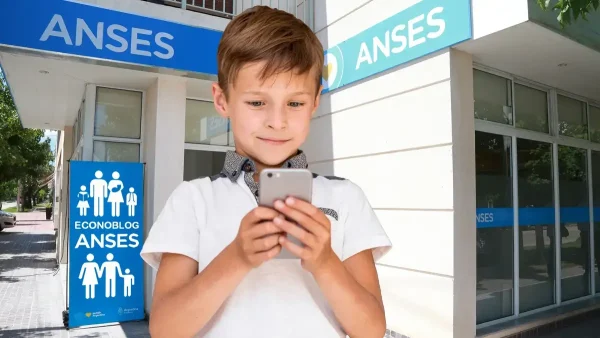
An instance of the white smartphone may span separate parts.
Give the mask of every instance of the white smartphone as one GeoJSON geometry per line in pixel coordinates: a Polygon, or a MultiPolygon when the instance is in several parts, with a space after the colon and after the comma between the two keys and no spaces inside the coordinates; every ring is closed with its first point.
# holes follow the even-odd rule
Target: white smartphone
{"type": "MultiPolygon", "coordinates": [[[[289,169],[281,168],[279,169],[266,169],[262,170],[259,179],[259,205],[267,207],[274,208],[274,202],[277,200],[284,200],[288,197],[293,197],[311,203],[312,199],[312,191],[313,177],[311,172],[306,169],[289,169]]],[[[277,258],[297,258],[295,255],[283,248],[277,258]]],[[[299,240],[292,236],[288,235],[289,240],[300,246],[304,245],[299,240]]]]}

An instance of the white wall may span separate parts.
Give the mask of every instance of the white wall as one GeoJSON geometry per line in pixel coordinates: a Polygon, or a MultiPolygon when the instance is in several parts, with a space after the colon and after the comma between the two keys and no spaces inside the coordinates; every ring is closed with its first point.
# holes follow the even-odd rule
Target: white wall
{"type": "MultiPolygon", "coordinates": [[[[313,171],[322,174],[331,174],[351,179],[362,187],[394,245],[392,251],[379,262],[378,268],[386,310],[387,327],[412,338],[475,337],[475,244],[474,199],[475,192],[472,81],[472,62],[469,54],[447,49],[322,96],[322,106],[313,120],[309,139],[304,147],[313,171]]],[[[330,0],[317,3],[315,21],[319,37],[327,49],[415,3],[417,1],[353,0],[330,0]]]]}
{"type": "Polygon", "coordinates": [[[471,0],[472,4],[473,32],[473,39],[478,39],[491,34],[516,25],[525,22],[529,20],[528,4],[528,0],[507,0],[501,1],[479,0],[471,0]]]}
{"type": "MultiPolygon", "coordinates": [[[[184,146],[185,115],[186,103],[186,80],[183,78],[167,76],[160,76],[151,87],[147,89],[146,95],[143,155],[146,163],[145,172],[145,203],[144,207],[145,231],[145,236],[164,206],[170,194],[183,180],[184,146]]],[[[150,312],[155,277],[155,273],[145,264],[146,312],[150,312]]]]}

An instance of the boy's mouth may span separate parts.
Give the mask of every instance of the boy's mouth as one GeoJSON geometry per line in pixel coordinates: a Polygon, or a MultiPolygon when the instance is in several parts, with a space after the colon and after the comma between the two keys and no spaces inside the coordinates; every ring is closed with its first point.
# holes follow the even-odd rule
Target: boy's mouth
{"type": "Polygon", "coordinates": [[[280,145],[284,144],[289,141],[289,139],[285,139],[269,138],[258,137],[258,139],[266,143],[274,145],[280,145]]]}

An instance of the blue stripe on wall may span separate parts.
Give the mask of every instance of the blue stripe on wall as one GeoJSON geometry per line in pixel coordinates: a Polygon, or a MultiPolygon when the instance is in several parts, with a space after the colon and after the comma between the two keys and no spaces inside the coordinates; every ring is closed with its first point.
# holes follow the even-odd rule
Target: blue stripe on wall
{"type": "MultiPolygon", "coordinates": [[[[513,208],[476,208],[476,220],[477,228],[513,227],[513,208]]],[[[530,226],[554,224],[554,208],[519,208],[519,226],[530,226]]],[[[560,217],[561,223],[572,223],[589,222],[589,207],[566,207],[560,209],[560,217]]],[[[596,219],[600,218],[600,207],[595,207],[593,210],[596,219]]]]}

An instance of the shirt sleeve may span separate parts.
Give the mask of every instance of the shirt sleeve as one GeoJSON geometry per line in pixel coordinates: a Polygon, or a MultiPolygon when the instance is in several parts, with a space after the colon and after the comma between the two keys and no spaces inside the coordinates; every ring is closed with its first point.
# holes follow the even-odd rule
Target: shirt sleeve
{"type": "Polygon", "coordinates": [[[342,254],[342,260],[346,260],[356,254],[365,250],[371,249],[375,262],[382,257],[391,249],[392,244],[379,221],[375,213],[367,199],[362,189],[354,183],[349,181],[345,196],[348,202],[347,216],[344,228],[344,240],[342,254]]]}
{"type": "Polygon", "coordinates": [[[205,203],[196,187],[191,182],[182,182],[171,194],[155,222],[151,228],[143,246],[141,253],[143,260],[154,269],[158,269],[163,253],[171,253],[184,255],[198,261],[199,247],[198,249],[201,224],[200,220],[204,220],[205,203]]]}

